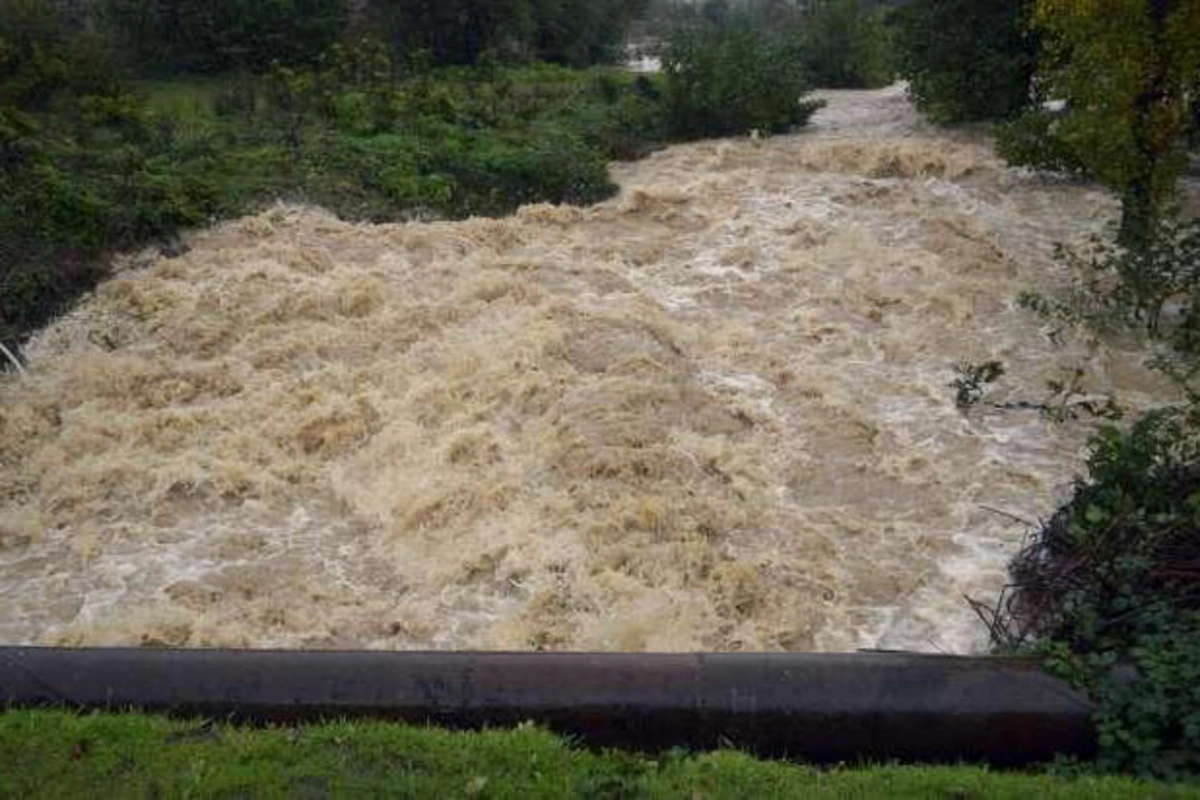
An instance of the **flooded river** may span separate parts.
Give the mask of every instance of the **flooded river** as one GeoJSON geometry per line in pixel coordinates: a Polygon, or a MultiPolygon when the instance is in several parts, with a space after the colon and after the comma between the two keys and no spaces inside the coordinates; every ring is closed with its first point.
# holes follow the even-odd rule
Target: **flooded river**
{"type": "Polygon", "coordinates": [[[1069,494],[1093,420],[1051,423],[1034,411],[957,410],[950,384],[956,362],[1003,361],[1009,372],[994,388],[996,400],[1044,401],[1047,382],[1087,370],[1080,391],[1140,409],[1167,395],[1138,350],[1079,336],[1059,346],[1014,301],[1021,289],[1058,287],[1067,278],[1051,256],[1054,242],[1080,242],[1114,218],[1116,204],[1101,190],[1005,168],[980,135],[940,132],[920,122],[899,88],[833,93],[808,130],[795,136],[689,143],[614,169],[621,196],[588,209],[530,206],[509,219],[377,226],[342,222],[315,208],[283,207],[189,235],[190,252],[176,258],[135,256],[92,297],[30,343],[28,375],[0,377],[0,643],[225,645],[297,647],[657,650],[845,650],[868,646],[966,653],[984,643],[964,596],[992,597],[1026,531],[1008,515],[1036,521],[1069,494]]]}

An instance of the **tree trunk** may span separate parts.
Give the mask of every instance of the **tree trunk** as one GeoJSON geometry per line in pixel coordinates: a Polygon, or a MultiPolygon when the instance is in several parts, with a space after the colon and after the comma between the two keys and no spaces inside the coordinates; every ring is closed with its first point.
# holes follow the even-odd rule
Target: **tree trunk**
{"type": "MultiPolygon", "coordinates": [[[[1156,177],[1162,158],[1166,155],[1161,146],[1162,139],[1153,129],[1155,109],[1170,100],[1168,86],[1167,64],[1160,57],[1153,65],[1154,71],[1146,88],[1136,99],[1133,132],[1142,161],[1122,198],[1122,216],[1119,237],[1122,245],[1132,248],[1144,246],[1153,234],[1154,224],[1159,212],[1162,199],[1156,191],[1156,177]]],[[[1174,0],[1149,0],[1149,11],[1154,29],[1155,51],[1161,54],[1167,21],[1174,6],[1174,0]]]]}
{"type": "Polygon", "coordinates": [[[1157,204],[1153,195],[1152,182],[1153,168],[1146,170],[1128,186],[1122,198],[1122,212],[1119,231],[1119,243],[1125,247],[1132,249],[1140,249],[1150,242],[1158,211],[1157,204]]]}

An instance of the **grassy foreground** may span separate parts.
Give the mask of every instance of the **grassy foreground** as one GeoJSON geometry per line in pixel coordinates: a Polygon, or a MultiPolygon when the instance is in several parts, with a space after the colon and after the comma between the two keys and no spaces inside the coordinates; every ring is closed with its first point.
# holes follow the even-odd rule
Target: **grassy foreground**
{"type": "Polygon", "coordinates": [[[659,797],[708,798],[808,797],[1057,798],[1200,797],[1200,787],[1170,786],[1109,777],[1068,778],[987,771],[979,768],[888,767],[824,770],[784,763],[763,762],[733,751],[693,756],[674,752],[657,758],[621,752],[593,753],[531,726],[505,732],[459,733],[378,723],[336,723],[300,728],[252,729],[133,715],[78,715],[62,712],[10,712],[0,715],[0,797],[116,797],[187,796],[317,797],[378,795],[424,797],[583,797],[606,798],[659,797]]]}

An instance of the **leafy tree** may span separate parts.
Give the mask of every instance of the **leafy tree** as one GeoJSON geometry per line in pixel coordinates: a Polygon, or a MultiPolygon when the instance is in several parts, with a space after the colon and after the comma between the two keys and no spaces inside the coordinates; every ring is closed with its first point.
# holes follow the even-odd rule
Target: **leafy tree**
{"type": "Polygon", "coordinates": [[[387,30],[397,52],[427,50],[436,64],[474,64],[491,59],[512,60],[537,59],[580,66],[606,60],[614,54],[632,20],[646,9],[648,0],[376,0],[371,9],[376,22],[387,30]]]}
{"type": "Polygon", "coordinates": [[[728,0],[705,0],[702,9],[702,14],[705,20],[714,25],[722,25],[728,22],[731,12],[730,6],[728,0]]]}
{"type": "Polygon", "coordinates": [[[1192,93],[1191,122],[1189,137],[1191,146],[1193,150],[1200,150],[1200,75],[1198,75],[1192,93]]]}
{"type": "Polygon", "coordinates": [[[1033,20],[1045,37],[1044,74],[1052,91],[1068,101],[1068,113],[1055,132],[1093,176],[1122,194],[1121,242],[1136,246],[1152,235],[1154,220],[1169,206],[1185,161],[1185,143],[1196,76],[1200,70],[1200,0],[1112,0],[1102,3],[1067,0],[1037,0],[1033,20]]]}
{"type": "Polygon", "coordinates": [[[858,0],[813,0],[805,9],[801,19],[802,58],[811,79],[818,87],[859,88],[886,84],[890,78],[886,52],[886,42],[881,15],[867,12],[866,5],[858,0]]]}
{"type": "Polygon", "coordinates": [[[173,3],[156,0],[98,0],[96,14],[100,26],[133,67],[143,72],[214,72],[243,67],[263,70],[276,60],[291,65],[310,64],[344,32],[348,21],[348,8],[344,0],[182,0],[173,3]]]}
{"type": "Polygon", "coordinates": [[[487,52],[501,49],[514,43],[529,40],[532,28],[530,3],[526,0],[383,0],[375,4],[375,14],[389,32],[398,53],[416,49],[428,51],[437,64],[474,64],[487,52]]]}
{"type": "Polygon", "coordinates": [[[1025,0],[916,0],[892,13],[898,71],[910,82],[910,92],[918,107],[936,122],[951,123],[1010,118],[1027,106],[1037,53],[1037,39],[1029,30],[1024,14],[1025,0]]]}
{"type": "Polygon", "coordinates": [[[645,12],[649,0],[533,0],[537,36],[535,54],[539,59],[578,66],[613,60],[619,54],[619,48],[632,21],[645,12]]]}
{"type": "Polygon", "coordinates": [[[64,0],[0,0],[0,105],[27,111],[41,110],[59,93],[66,91],[82,94],[100,94],[113,92],[116,81],[115,73],[106,62],[102,41],[73,22],[73,4],[64,0]]]}
{"type": "Polygon", "coordinates": [[[753,130],[777,134],[805,123],[820,104],[800,100],[808,88],[803,68],[789,53],[784,42],[767,36],[745,20],[720,28],[704,26],[680,29],[671,38],[664,54],[663,69],[666,76],[664,99],[670,126],[674,134],[686,138],[727,135],[753,130]]]}

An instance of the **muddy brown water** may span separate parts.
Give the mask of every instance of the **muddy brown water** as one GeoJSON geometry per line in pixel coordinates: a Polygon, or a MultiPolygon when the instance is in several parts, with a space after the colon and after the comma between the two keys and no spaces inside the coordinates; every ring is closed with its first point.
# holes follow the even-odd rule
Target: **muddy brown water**
{"type": "Polygon", "coordinates": [[[1051,423],[1034,412],[957,411],[949,384],[955,362],[1000,359],[1010,371],[994,390],[996,400],[1044,400],[1047,382],[1086,369],[1082,392],[1143,409],[1170,396],[1138,345],[1078,336],[1058,346],[1014,299],[1025,288],[1052,290],[1068,279],[1052,256],[1054,242],[1080,242],[1112,221],[1116,204],[1099,189],[1005,168],[980,134],[940,132],[921,123],[899,87],[873,92],[831,92],[811,128],[795,136],[690,143],[614,169],[621,196],[588,209],[530,206],[509,219],[375,226],[342,222],[317,209],[287,206],[192,234],[183,257],[129,256],[114,279],[28,345],[29,375],[0,378],[0,643],[290,647],[659,650],[847,650],[865,646],[967,653],[985,642],[963,595],[992,598],[1026,530],[1006,514],[1035,521],[1067,497],[1094,420],[1051,423]]]}

